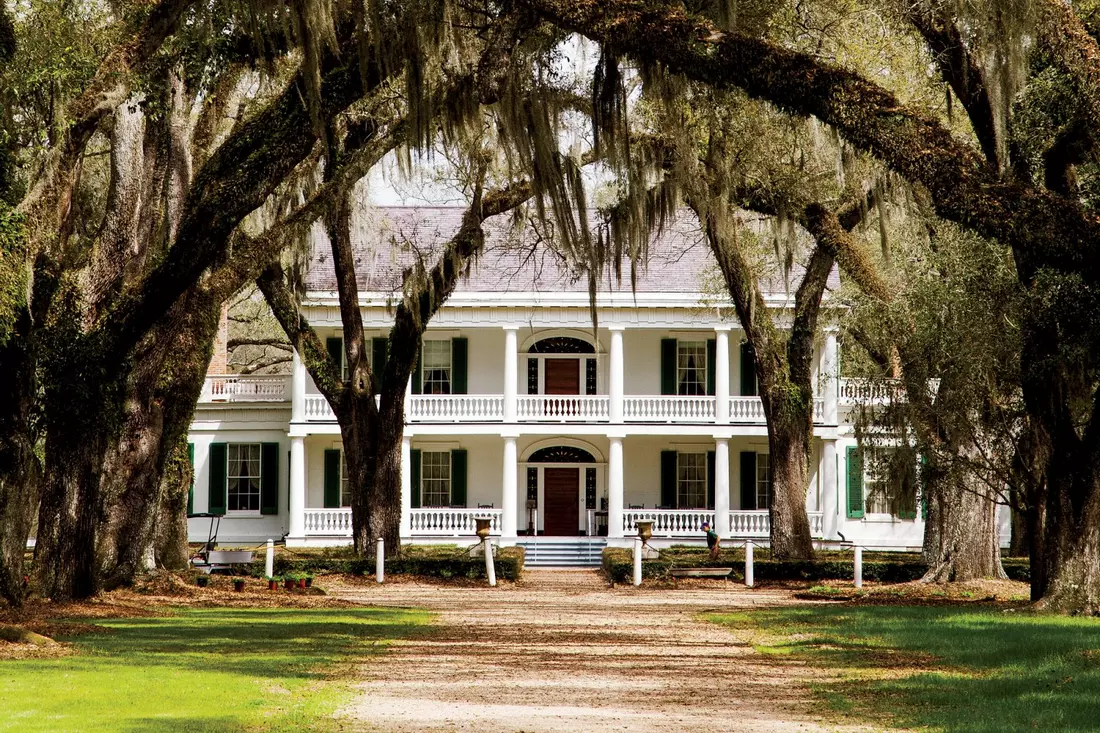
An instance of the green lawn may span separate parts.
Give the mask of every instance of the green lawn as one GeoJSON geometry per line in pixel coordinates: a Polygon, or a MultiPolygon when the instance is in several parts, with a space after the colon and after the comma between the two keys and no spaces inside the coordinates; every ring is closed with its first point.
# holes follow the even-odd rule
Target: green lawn
{"type": "Polygon", "coordinates": [[[79,654],[53,659],[0,661],[0,731],[38,732],[159,732],[328,731],[336,729],[329,715],[351,696],[347,674],[352,664],[381,651],[389,640],[405,636],[429,620],[425,613],[401,610],[359,609],[318,610],[217,608],[178,610],[174,616],[96,621],[115,632],[75,637],[79,654]]]}
{"type": "Polygon", "coordinates": [[[814,683],[814,690],[836,710],[890,727],[924,727],[937,731],[991,733],[1014,731],[1100,731],[1100,619],[1032,616],[1016,612],[937,607],[850,607],[824,606],[761,611],[708,618],[749,632],[762,652],[795,655],[813,664],[843,669],[844,681],[814,683]]]}

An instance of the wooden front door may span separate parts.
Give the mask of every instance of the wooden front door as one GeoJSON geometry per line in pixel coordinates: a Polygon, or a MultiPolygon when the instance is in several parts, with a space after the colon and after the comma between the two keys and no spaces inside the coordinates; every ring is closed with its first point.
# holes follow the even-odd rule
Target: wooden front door
{"type": "Polygon", "coordinates": [[[580,395],[580,360],[569,358],[545,359],[545,395],[580,395]]]}
{"type": "Polygon", "coordinates": [[[546,467],[544,471],[544,534],[548,536],[577,536],[579,521],[579,488],[580,468],[554,468],[546,467]]]}

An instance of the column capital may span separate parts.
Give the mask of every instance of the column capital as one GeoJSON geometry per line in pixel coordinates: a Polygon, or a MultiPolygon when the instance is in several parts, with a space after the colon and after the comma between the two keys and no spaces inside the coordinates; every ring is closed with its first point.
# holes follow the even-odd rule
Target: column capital
{"type": "Polygon", "coordinates": [[[725,332],[727,333],[733,330],[735,328],[729,324],[722,324],[720,325],[716,325],[713,330],[717,332],[725,332]]]}
{"type": "Polygon", "coordinates": [[[513,331],[518,332],[523,326],[523,324],[507,323],[501,325],[502,330],[509,331],[513,331]]]}
{"type": "Polygon", "coordinates": [[[724,435],[720,437],[715,435],[715,440],[716,444],[729,446],[728,445],[730,437],[724,435]]]}
{"type": "Polygon", "coordinates": [[[616,323],[614,324],[607,324],[604,326],[608,331],[613,332],[620,332],[625,331],[627,327],[625,324],[616,323]]]}

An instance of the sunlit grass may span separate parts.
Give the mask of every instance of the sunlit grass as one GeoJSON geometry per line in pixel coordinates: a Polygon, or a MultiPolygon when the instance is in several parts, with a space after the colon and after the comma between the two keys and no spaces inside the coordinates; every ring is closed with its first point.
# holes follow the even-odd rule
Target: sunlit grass
{"type": "Polygon", "coordinates": [[[173,616],[96,621],[114,633],[86,635],[72,639],[78,654],[40,660],[0,661],[0,731],[63,733],[205,731],[224,733],[285,730],[322,732],[336,729],[332,714],[351,694],[346,674],[354,663],[383,650],[388,641],[405,636],[428,620],[425,613],[401,610],[359,609],[320,610],[219,608],[180,610],[173,616]]]}
{"type": "Polygon", "coordinates": [[[1100,730],[1100,620],[1032,615],[991,609],[978,610],[938,607],[847,607],[825,606],[777,609],[710,617],[714,621],[743,630],[762,652],[788,654],[840,672],[840,681],[814,681],[811,689],[834,711],[860,716],[886,727],[923,727],[937,731],[979,733],[1043,730],[1064,733],[1100,730]]]}

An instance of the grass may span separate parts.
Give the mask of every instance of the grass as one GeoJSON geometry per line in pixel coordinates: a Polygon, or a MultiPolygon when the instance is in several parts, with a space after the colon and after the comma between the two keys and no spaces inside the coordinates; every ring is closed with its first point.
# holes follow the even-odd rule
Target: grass
{"type": "Polygon", "coordinates": [[[888,727],[921,728],[943,732],[996,733],[1039,730],[1063,733],[1095,731],[1100,727],[1100,620],[1032,615],[999,610],[901,606],[855,607],[822,606],[771,610],[707,618],[749,632],[761,652],[802,659],[814,666],[833,668],[838,677],[813,680],[811,690],[835,712],[888,727]]]}
{"type": "Polygon", "coordinates": [[[289,730],[321,733],[337,729],[331,714],[352,695],[347,674],[351,664],[382,650],[389,640],[406,636],[428,620],[426,614],[414,611],[367,609],[265,609],[209,608],[179,610],[167,617],[96,620],[112,632],[74,637],[77,654],[58,658],[0,661],[0,731],[75,733],[150,733],[278,731],[289,730]]]}

